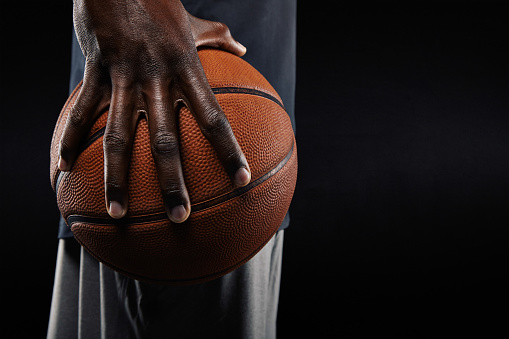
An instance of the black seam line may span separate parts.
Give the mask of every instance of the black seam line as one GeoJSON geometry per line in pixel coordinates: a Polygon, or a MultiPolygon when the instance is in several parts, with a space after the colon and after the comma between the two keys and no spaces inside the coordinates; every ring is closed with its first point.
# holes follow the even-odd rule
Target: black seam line
{"type": "Polygon", "coordinates": [[[285,109],[283,103],[273,96],[265,92],[260,91],[255,89],[239,87],[219,87],[217,88],[212,88],[213,93],[216,94],[239,93],[237,94],[248,94],[263,97],[270,100],[274,102],[280,106],[284,109],[285,109]]]}
{"type": "Polygon", "coordinates": [[[137,217],[118,219],[111,219],[96,217],[90,217],[78,215],[72,215],[67,218],[67,222],[69,226],[79,222],[83,223],[108,226],[109,225],[124,225],[141,224],[160,221],[169,219],[168,218],[166,213],[158,213],[155,214],[137,217]]]}
{"type": "MultiPolygon", "coordinates": [[[[279,100],[273,96],[269,94],[255,89],[239,87],[218,87],[216,88],[212,88],[213,94],[224,94],[231,93],[246,94],[258,96],[266,98],[274,102],[280,106],[285,109],[283,104],[279,100]]],[[[80,149],[78,155],[80,154],[99,138],[105,134],[105,126],[94,133],[86,142],[80,149]]],[[[65,172],[61,172],[58,168],[57,170],[57,179],[55,187],[55,194],[57,194],[59,185],[65,174],[65,172]]],[[[67,109],[67,105],[73,100],[71,99],[67,104],[64,110],[67,109]]],[[[81,91],[75,91],[76,94],[81,91]]]]}
{"type": "MultiPolygon", "coordinates": [[[[156,279],[135,274],[126,270],[121,269],[115,265],[105,261],[96,255],[96,259],[104,263],[108,266],[135,279],[139,280],[143,280],[156,283],[165,283],[169,284],[174,283],[190,283],[200,281],[211,277],[218,276],[222,275],[222,274],[242,265],[248,260],[248,258],[252,257],[253,253],[258,253],[270,240],[278,230],[278,229],[272,232],[270,236],[256,249],[235,264],[227,268],[217,272],[193,278],[167,279],[156,279]]],[[[88,250],[88,247],[82,244],[80,245],[86,248],[85,249],[91,253],[93,252],[88,250]]]]}
{"type": "MultiPolygon", "coordinates": [[[[140,275],[134,274],[126,270],[121,269],[114,265],[110,263],[105,264],[116,270],[137,280],[144,280],[150,282],[164,284],[169,284],[173,283],[177,284],[199,282],[199,281],[206,280],[212,277],[218,277],[244,264],[254,253],[258,253],[272,238],[278,230],[278,229],[272,232],[262,244],[248,255],[246,256],[235,264],[227,268],[220,271],[193,278],[167,279],[157,279],[149,277],[145,277],[140,275]]],[[[100,258],[97,259],[104,262],[105,261],[100,258]]]]}
{"type": "Polygon", "coordinates": [[[106,127],[102,127],[102,128],[96,131],[87,141],[80,149],[79,154],[80,154],[89,147],[98,139],[102,136],[104,135],[106,127]]]}
{"type": "Polygon", "coordinates": [[[271,170],[259,178],[245,186],[236,189],[226,194],[204,202],[192,206],[192,212],[198,212],[210,208],[223,203],[234,198],[244,194],[261,184],[280,171],[284,167],[291,157],[293,153],[294,146],[293,143],[290,150],[283,160],[271,170]]]}
{"type": "MultiPolygon", "coordinates": [[[[197,213],[224,203],[240,196],[255,188],[266,181],[280,171],[290,159],[293,154],[294,148],[294,144],[292,144],[291,150],[279,164],[271,170],[259,178],[245,186],[236,189],[231,192],[207,201],[190,206],[192,213],[197,213]]],[[[67,222],[70,227],[74,223],[80,222],[99,225],[127,225],[140,224],[166,220],[168,219],[166,213],[158,213],[155,214],[137,217],[118,219],[101,218],[76,215],[72,215],[67,218],[67,222]]]]}

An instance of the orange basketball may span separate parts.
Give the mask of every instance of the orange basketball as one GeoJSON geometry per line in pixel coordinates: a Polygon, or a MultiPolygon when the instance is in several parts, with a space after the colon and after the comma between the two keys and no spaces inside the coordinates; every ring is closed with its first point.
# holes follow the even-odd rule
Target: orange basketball
{"type": "Polygon", "coordinates": [[[147,122],[142,118],[138,123],[129,168],[129,211],[123,219],[112,219],[107,212],[104,199],[103,135],[108,113],[103,113],[94,124],[70,172],[58,171],[58,146],[68,114],[81,88],[80,83],[66,103],[57,122],[52,140],[50,173],[52,186],[56,193],[59,209],[78,242],[94,257],[111,268],[132,278],[160,284],[189,284],[207,281],[221,276],[239,267],[261,250],[279,228],[290,205],[297,179],[297,154],[295,140],[290,120],[277,93],[263,76],[244,60],[226,52],[208,49],[198,52],[211,88],[225,113],[250,166],[252,180],[247,186],[239,188],[234,187],[211,145],[203,135],[190,112],[184,107],[179,114],[179,125],[181,157],[185,181],[191,201],[191,213],[187,221],[181,224],[172,223],[166,215],[151,149],[147,122]]]}

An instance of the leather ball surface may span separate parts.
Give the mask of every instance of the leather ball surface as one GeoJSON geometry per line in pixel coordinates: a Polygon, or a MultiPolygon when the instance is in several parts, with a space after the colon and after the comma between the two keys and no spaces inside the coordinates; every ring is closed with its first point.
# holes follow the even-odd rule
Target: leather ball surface
{"type": "Polygon", "coordinates": [[[234,187],[211,145],[203,135],[189,110],[184,107],[179,111],[179,126],[181,157],[185,181],[191,199],[191,213],[187,221],[181,224],[172,223],[166,216],[155,166],[151,151],[147,122],[143,118],[138,121],[129,169],[129,209],[126,217],[116,220],[108,215],[104,200],[103,137],[107,116],[107,110],[98,118],[90,131],[80,154],[69,172],[59,172],[58,167],[58,146],[68,114],[81,88],[81,83],[69,97],[58,119],[52,140],[50,174],[60,211],[78,242],[94,257],[111,268],[132,278],[154,283],[181,285],[207,281],[221,276],[239,267],[255,255],[271,238],[279,228],[288,210],[295,187],[297,175],[297,151],[291,123],[278,94],[261,74],[241,58],[219,50],[204,49],[198,52],[209,83],[224,111],[249,164],[252,177],[249,185],[239,188],[234,187]]]}

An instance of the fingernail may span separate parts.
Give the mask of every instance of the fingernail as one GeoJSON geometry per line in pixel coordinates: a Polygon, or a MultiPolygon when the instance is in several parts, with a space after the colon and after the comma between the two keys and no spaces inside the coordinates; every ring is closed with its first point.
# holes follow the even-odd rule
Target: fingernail
{"type": "Polygon", "coordinates": [[[239,186],[243,186],[247,185],[250,181],[251,179],[251,175],[249,171],[246,168],[242,167],[243,168],[238,169],[235,175],[235,183],[239,186]]]}
{"type": "Polygon", "coordinates": [[[172,208],[171,211],[171,219],[173,222],[180,223],[184,221],[187,215],[187,212],[184,206],[183,205],[179,205],[177,206],[172,208]]]}
{"type": "Polygon", "coordinates": [[[114,201],[110,201],[109,209],[108,213],[109,211],[110,216],[117,219],[123,217],[124,213],[124,210],[122,206],[119,202],[114,201]]]}
{"type": "Polygon", "coordinates": [[[64,159],[61,158],[63,157],[59,157],[58,166],[59,170],[64,171],[68,170],[67,169],[68,164],[67,163],[64,159]]]}
{"type": "Polygon", "coordinates": [[[247,51],[247,48],[238,41],[236,41],[240,48],[241,47],[243,50],[244,55],[247,51]]]}

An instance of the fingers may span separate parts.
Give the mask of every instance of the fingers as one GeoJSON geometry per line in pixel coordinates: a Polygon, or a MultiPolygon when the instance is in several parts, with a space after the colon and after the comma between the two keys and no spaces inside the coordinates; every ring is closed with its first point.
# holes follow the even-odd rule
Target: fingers
{"type": "Polygon", "coordinates": [[[175,102],[183,96],[188,107],[195,117],[205,137],[210,141],[229,176],[236,186],[243,186],[248,184],[251,178],[249,166],[235,137],[226,117],[209,86],[202,69],[198,77],[190,77],[194,79],[182,80],[180,88],[183,92],[172,90],[168,91],[167,85],[153,84],[145,93],[144,100],[148,109],[148,117],[152,154],[155,162],[166,211],[169,217],[173,222],[180,223],[186,220],[191,212],[191,205],[188,192],[186,188],[181,161],[176,109],[175,102]]]}
{"type": "Polygon", "coordinates": [[[246,48],[240,43],[233,38],[229,29],[226,25],[220,22],[210,21],[198,18],[195,17],[189,14],[189,17],[192,29],[192,33],[194,38],[196,47],[209,47],[221,49],[229,52],[238,56],[243,56],[246,52],[246,48]]]}
{"type": "Polygon", "coordinates": [[[148,117],[152,152],[158,173],[161,189],[165,206],[168,216],[173,222],[180,223],[184,221],[188,218],[191,211],[191,206],[189,196],[185,185],[180,156],[179,140],[176,115],[167,89],[160,86],[154,86],[150,92],[152,94],[145,98],[148,108],[148,117]]]}
{"type": "Polygon", "coordinates": [[[134,138],[135,126],[136,122],[135,115],[135,108],[132,100],[133,90],[129,88],[114,86],[112,91],[111,104],[108,116],[108,121],[103,139],[104,157],[104,167],[105,195],[106,207],[111,217],[116,218],[122,218],[127,213],[128,207],[128,174],[129,162],[134,138]]]}
{"type": "MultiPolygon", "coordinates": [[[[174,222],[184,222],[189,216],[192,208],[186,188],[181,164],[177,123],[177,115],[174,109],[176,101],[183,99],[198,123],[202,132],[212,145],[233,183],[237,186],[247,185],[251,178],[249,166],[226,117],[209,86],[197,55],[186,63],[186,67],[175,72],[177,86],[172,89],[155,82],[140,92],[140,86],[126,86],[112,81],[108,74],[107,82],[101,76],[101,72],[86,71],[82,89],[68,117],[60,143],[60,153],[59,168],[63,171],[70,170],[85,136],[90,129],[99,113],[104,112],[107,102],[111,102],[103,141],[104,157],[105,200],[108,213],[114,218],[122,218],[128,211],[128,170],[137,119],[137,110],[142,95],[148,118],[152,152],[155,161],[166,210],[170,219],[174,222]]],[[[219,44],[239,54],[242,50],[235,46],[235,42],[227,33],[225,40],[219,44]]],[[[206,25],[214,24],[207,21],[206,25]]]]}
{"type": "Polygon", "coordinates": [[[69,113],[61,138],[59,148],[59,161],[58,166],[61,171],[69,171],[71,168],[78,154],[81,144],[88,133],[96,118],[106,104],[104,98],[104,90],[101,90],[99,84],[99,76],[96,72],[88,70],[85,75],[82,87],[78,96],[74,104],[69,113]]]}
{"type": "Polygon", "coordinates": [[[199,73],[194,79],[190,79],[186,82],[194,85],[184,86],[185,94],[188,106],[195,118],[203,134],[209,141],[217,153],[219,158],[231,179],[234,184],[239,187],[247,185],[251,178],[251,173],[246,159],[234,135],[226,116],[221,108],[208,84],[204,74],[201,77],[199,73]]]}

